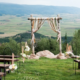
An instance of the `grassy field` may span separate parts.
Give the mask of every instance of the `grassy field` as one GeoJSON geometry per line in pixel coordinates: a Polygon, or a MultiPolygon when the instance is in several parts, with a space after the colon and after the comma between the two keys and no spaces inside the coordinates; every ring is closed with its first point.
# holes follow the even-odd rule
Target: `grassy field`
{"type": "MultiPolygon", "coordinates": [[[[6,74],[8,75],[4,78],[7,80],[79,80],[80,78],[80,70],[77,69],[77,73],[75,76],[75,70],[73,68],[73,60],[71,59],[62,60],[58,59],[51,59],[45,58],[41,58],[38,60],[32,60],[26,59],[26,61],[20,65],[23,65],[18,68],[18,73],[16,70],[14,73],[6,74]]],[[[76,65],[77,67],[77,64],[76,65]]]]}
{"type": "MultiPolygon", "coordinates": [[[[29,20],[27,20],[30,15],[19,17],[14,16],[12,15],[13,16],[9,15],[2,15],[4,16],[0,16],[0,32],[4,32],[4,34],[0,34],[0,38],[3,37],[12,36],[17,34],[20,33],[28,31],[31,31],[31,24],[29,20]]],[[[64,36],[67,31],[67,35],[69,36],[73,36],[73,35],[75,31],[76,30],[80,29],[80,15],[76,14],[77,15],[73,14],[61,14],[60,17],[62,17],[61,24],[60,25],[62,33],[62,36],[64,36]]],[[[56,37],[57,34],[53,32],[50,28],[48,23],[46,22],[45,22],[41,29],[36,33],[39,33],[44,35],[56,37]]],[[[56,15],[50,15],[52,16],[48,16],[51,17],[56,17],[56,15]]],[[[42,17],[41,15],[37,15],[37,16],[41,16],[42,17]]]]}

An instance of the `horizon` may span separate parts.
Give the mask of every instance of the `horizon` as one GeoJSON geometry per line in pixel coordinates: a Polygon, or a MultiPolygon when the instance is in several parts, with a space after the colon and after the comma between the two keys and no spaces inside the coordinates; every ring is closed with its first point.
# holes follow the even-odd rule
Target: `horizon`
{"type": "Polygon", "coordinates": [[[5,3],[12,4],[25,5],[38,5],[51,6],[60,6],[64,7],[62,6],[67,7],[75,7],[80,8],[80,3],[79,5],[80,1],[80,0],[76,0],[78,1],[74,0],[66,0],[68,1],[64,0],[55,0],[57,1],[53,0],[39,0],[41,1],[33,0],[28,0],[30,1],[22,0],[24,1],[20,0],[0,0],[0,3],[5,3]]]}
{"type": "MultiPolygon", "coordinates": [[[[34,5],[36,4],[23,4],[11,3],[4,2],[0,2],[0,3],[5,4],[11,4],[22,5],[28,5],[39,6],[55,6],[55,5],[48,5],[38,4],[34,5]]],[[[80,7],[70,6],[58,6],[60,5],[57,6],[57,4],[56,7],[68,7],[80,8],[80,7]]]]}

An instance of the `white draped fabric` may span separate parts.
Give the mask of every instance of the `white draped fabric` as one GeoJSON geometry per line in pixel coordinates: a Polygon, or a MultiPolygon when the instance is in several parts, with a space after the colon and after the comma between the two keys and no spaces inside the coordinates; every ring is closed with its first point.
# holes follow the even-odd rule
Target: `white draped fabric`
{"type": "MultiPolygon", "coordinates": [[[[33,55],[35,52],[34,51],[35,37],[34,33],[38,31],[41,27],[43,23],[44,23],[45,19],[36,19],[37,18],[31,20],[31,24],[32,28],[31,29],[31,34],[32,40],[31,38],[32,50],[33,55]]],[[[55,18],[49,18],[45,20],[47,20],[48,20],[48,22],[52,30],[58,34],[57,42],[58,40],[60,44],[60,53],[62,53],[61,40],[61,33],[59,29],[59,19],[55,18]]]]}
{"type": "Polygon", "coordinates": [[[52,30],[58,34],[57,41],[59,41],[60,54],[62,54],[62,50],[61,41],[61,31],[59,29],[59,20],[57,18],[53,19],[54,18],[50,18],[49,17],[48,22],[52,30]]]}
{"type": "Polygon", "coordinates": [[[31,38],[32,49],[33,55],[34,53],[34,47],[35,41],[35,37],[34,33],[38,31],[41,27],[45,20],[42,20],[36,19],[32,21],[32,34],[31,32],[32,40],[31,38]]]}
{"type": "Polygon", "coordinates": [[[57,41],[59,41],[61,36],[61,32],[60,32],[58,24],[58,20],[55,18],[56,19],[51,18],[47,20],[49,21],[48,22],[52,30],[58,34],[58,35],[57,41]]]}

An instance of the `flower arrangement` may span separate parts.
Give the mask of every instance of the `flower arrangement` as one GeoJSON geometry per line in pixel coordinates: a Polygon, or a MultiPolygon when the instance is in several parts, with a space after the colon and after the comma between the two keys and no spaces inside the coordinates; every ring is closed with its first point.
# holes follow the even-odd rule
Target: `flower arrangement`
{"type": "Polygon", "coordinates": [[[25,46],[25,51],[29,51],[30,50],[29,46],[25,46]]]}
{"type": "Polygon", "coordinates": [[[23,62],[24,64],[25,58],[28,56],[25,56],[29,53],[30,49],[28,45],[27,46],[27,41],[25,44],[25,49],[23,45],[22,47],[22,53],[19,54],[22,56],[23,62]]]}
{"type": "Polygon", "coordinates": [[[21,53],[21,56],[25,58],[26,58],[26,54],[25,53],[21,53]]]}
{"type": "Polygon", "coordinates": [[[17,69],[17,65],[15,64],[11,64],[9,67],[10,70],[16,70],[17,69]]]}

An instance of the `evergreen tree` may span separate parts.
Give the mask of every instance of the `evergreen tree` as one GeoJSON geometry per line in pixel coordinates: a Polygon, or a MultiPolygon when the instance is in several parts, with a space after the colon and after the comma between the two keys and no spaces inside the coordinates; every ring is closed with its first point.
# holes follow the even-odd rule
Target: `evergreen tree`
{"type": "Polygon", "coordinates": [[[80,55],[80,30],[79,30],[75,32],[73,39],[71,42],[73,51],[74,54],[79,55],[80,55]]]}
{"type": "Polygon", "coordinates": [[[66,51],[67,39],[67,33],[65,33],[64,40],[62,47],[62,51],[65,52],[66,51]]]}

